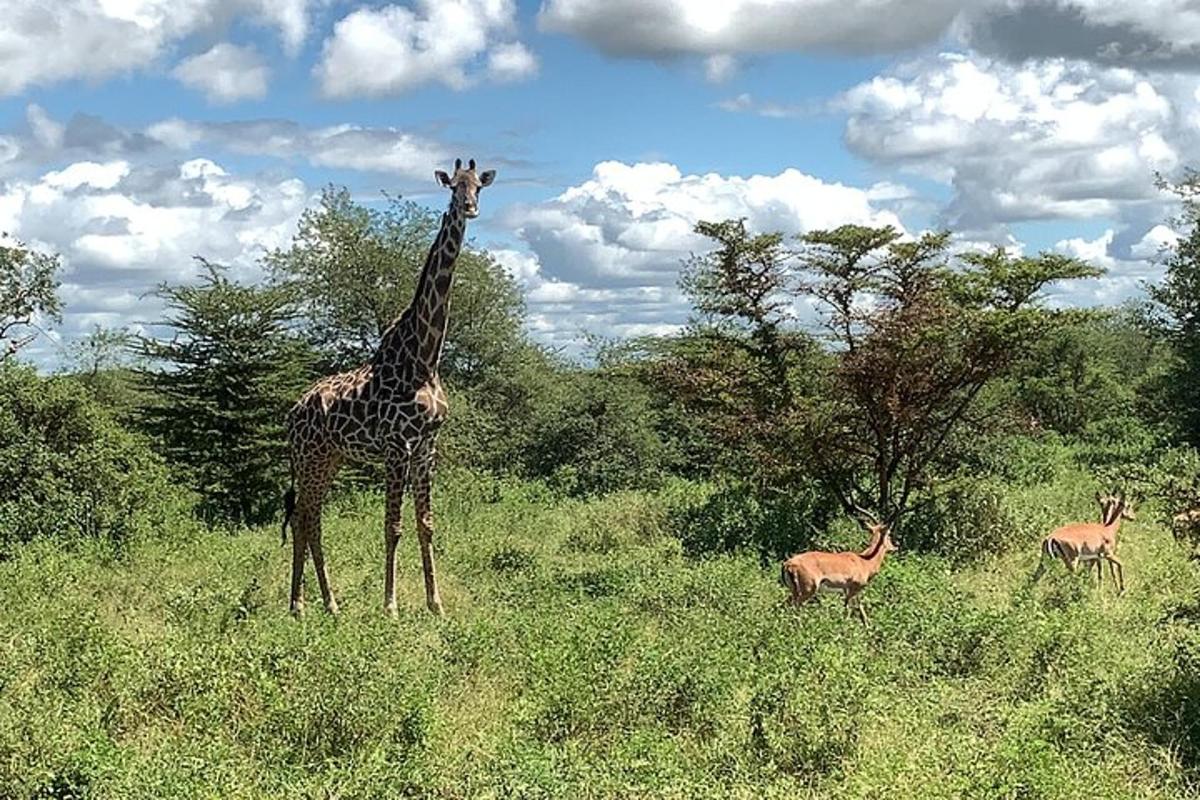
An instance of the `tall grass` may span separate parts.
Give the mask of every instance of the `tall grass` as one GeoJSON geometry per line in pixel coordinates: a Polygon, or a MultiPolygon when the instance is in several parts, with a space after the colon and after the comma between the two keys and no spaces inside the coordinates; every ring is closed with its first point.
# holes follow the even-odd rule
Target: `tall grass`
{"type": "Polygon", "coordinates": [[[689,559],[667,520],[704,494],[686,485],[589,501],[559,499],[537,486],[477,480],[448,481],[437,499],[444,619],[426,614],[412,526],[402,546],[399,620],[382,615],[382,506],[374,495],[348,495],[326,513],[325,549],[344,613],[333,620],[314,603],[301,623],[285,615],[289,556],[272,527],[232,536],[179,523],[160,537],[133,543],[116,555],[98,545],[66,550],[39,541],[0,566],[0,797],[523,797],[1102,798],[1195,796],[1200,780],[1200,609],[1195,566],[1149,515],[1123,529],[1122,550],[1131,589],[1122,598],[1058,567],[1032,585],[1037,536],[1049,520],[1092,515],[1079,475],[1005,494],[1003,519],[1015,520],[1006,539],[969,564],[907,551],[891,559],[865,593],[871,627],[848,621],[832,599],[796,611],[785,607],[776,574],[751,552],[689,559]]]}

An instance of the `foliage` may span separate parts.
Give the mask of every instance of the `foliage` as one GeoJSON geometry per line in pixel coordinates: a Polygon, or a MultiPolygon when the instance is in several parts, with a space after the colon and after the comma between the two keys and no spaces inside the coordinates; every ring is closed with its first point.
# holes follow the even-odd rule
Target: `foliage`
{"type": "Polygon", "coordinates": [[[1169,350],[1146,331],[1134,309],[1075,311],[1061,313],[1059,324],[1021,349],[1011,372],[1013,400],[1027,423],[1037,430],[1046,429],[1072,436],[1084,436],[1090,427],[1107,420],[1133,420],[1142,416],[1144,424],[1156,425],[1163,415],[1154,407],[1161,381],[1171,364],[1169,350]]]}
{"type": "Polygon", "coordinates": [[[137,373],[134,367],[134,351],[137,345],[137,338],[125,329],[113,329],[96,325],[89,334],[71,343],[66,350],[66,372],[90,391],[97,400],[110,408],[122,423],[135,425],[137,409],[146,403],[139,390],[137,373]]]}
{"type": "MultiPolygon", "coordinates": [[[[291,247],[270,252],[263,261],[277,283],[291,287],[296,292],[308,336],[328,362],[328,370],[348,369],[369,360],[384,330],[409,305],[441,216],[415,203],[389,197],[384,208],[372,208],[354,201],[347,189],[327,186],[317,207],[303,212],[291,247]]],[[[467,244],[456,260],[451,312],[441,374],[453,385],[468,385],[480,381],[486,371],[498,368],[523,346],[524,303],[516,283],[493,258],[467,244]]]]}
{"type": "Polygon", "coordinates": [[[1165,256],[1166,273],[1163,282],[1147,286],[1148,293],[1154,302],[1155,322],[1174,348],[1178,361],[1164,387],[1174,401],[1177,419],[1184,438],[1194,446],[1200,446],[1200,173],[1190,169],[1179,183],[1170,184],[1160,181],[1160,186],[1173,192],[1182,201],[1182,213],[1173,226],[1182,234],[1165,256]]]}
{"type": "MultiPolygon", "coordinates": [[[[819,484],[810,479],[804,483],[795,484],[789,491],[763,495],[742,481],[728,481],[709,494],[704,502],[681,506],[671,517],[672,529],[687,553],[701,555],[725,552],[748,552],[756,554],[763,565],[783,559],[803,550],[830,546],[833,541],[828,536],[835,506],[819,484]]],[[[856,550],[843,530],[836,541],[856,550]]]]}
{"type": "MultiPolygon", "coordinates": [[[[476,797],[947,798],[1030,797],[1171,798],[1192,796],[1200,779],[1200,626],[1194,566],[1163,529],[1142,520],[1122,528],[1122,553],[1131,582],[1125,598],[1058,567],[1030,586],[1038,536],[1032,529],[974,566],[901,550],[864,592],[872,627],[846,623],[840,601],[828,598],[797,611],[783,606],[776,566],[763,571],[751,555],[690,558],[663,527],[669,507],[706,501],[702,492],[672,483],[656,494],[626,493],[585,501],[558,499],[537,486],[467,475],[445,481],[437,497],[441,578],[449,615],[437,620],[424,612],[416,543],[401,548],[401,616],[393,621],[380,612],[380,539],[363,531],[383,515],[380,497],[350,497],[326,516],[326,552],[344,612],[336,622],[317,612],[298,624],[286,614],[288,559],[270,528],[232,537],[200,529],[167,541],[139,540],[115,569],[103,548],[69,553],[34,542],[0,566],[0,796],[476,797]]],[[[1004,503],[1062,519],[1078,514],[1076,478],[1003,490],[1004,503]]]]}
{"type": "Polygon", "coordinates": [[[144,425],[159,440],[165,458],[200,496],[200,514],[209,520],[260,521],[277,514],[280,488],[286,481],[287,461],[282,423],[286,412],[307,383],[311,352],[291,330],[295,303],[290,289],[279,287],[251,287],[233,282],[222,267],[201,260],[201,280],[195,285],[162,285],[157,294],[166,301],[167,315],[161,325],[171,331],[171,339],[141,339],[140,352],[149,362],[142,375],[153,396],[144,413],[144,425]]]}
{"type": "Polygon", "coordinates": [[[715,242],[713,252],[692,257],[686,264],[680,282],[700,316],[690,329],[675,338],[655,343],[646,342],[644,380],[674,400],[675,409],[663,414],[700,474],[736,473],[761,492],[790,485],[804,477],[795,457],[800,431],[795,419],[795,398],[816,392],[829,362],[811,337],[794,329],[794,306],[789,295],[793,279],[793,259],[779,233],[751,234],[740,219],[714,223],[700,222],[695,229],[715,242]]]}
{"type": "Polygon", "coordinates": [[[552,485],[571,495],[601,494],[627,488],[644,488],[656,485],[667,470],[667,453],[655,430],[654,412],[645,387],[616,371],[597,370],[568,373],[558,377],[533,407],[525,442],[524,461],[528,475],[547,478],[552,485]]]}
{"type": "Polygon", "coordinates": [[[16,544],[40,537],[51,537],[60,542],[90,537],[122,542],[149,525],[156,510],[167,507],[172,496],[162,462],[152,453],[148,442],[118,425],[110,409],[92,398],[74,379],[64,377],[40,378],[32,369],[11,363],[0,366],[0,554],[9,555],[16,544]]]}
{"type": "Polygon", "coordinates": [[[711,398],[732,412],[717,415],[738,431],[772,430],[761,449],[790,454],[793,463],[806,463],[846,510],[873,507],[880,516],[894,518],[906,511],[936,465],[947,459],[946,447],[954,430],[969,420],[979,393],[1007,369],[1017,353],[1049,328],[1054,316],[1036,307],[1040,290],[1050,282],[1098,274],[1093,268],[1060,256],[1014,257],[1001,250],[950,257],[948,234],[929,234],[907,242],[893,229],[849,225],[802,235],[798,252],[787,252],[779,235],[750,235],[740,221],[697,226],[717,244],[713,253],[695,260],[684,283],[699,309],[745,335],[717,334],[726,343],[712,351],[740,352],[744,358],[712,358],[708,376],[691,361],[685,371],[704,380],[704,388],[689,394],[711,398]],[[815,304],[824,333],[827,367],[814,375],[795,364],[818,364],[811,339],[795,332],[787,343],[779,331],[804,301],[815,304]],[[793,375],[808,381],[798,387],[793,375]]]}
{"type": "Polygon", "coordinates": [[[8,359],[34,339],[39,331],[35,324],[41,316],[57,322],[61,317],[61,302],[57,294],[58,285],[57,274],[61,265],[59,255],[36,251],[19,242],[0,235],[0,362],[8,359]]]}
{"type": "Polygon", "coordinates": [[[1004,372],[1019,351],[1050,327],[1051,315],[1034,308],[1040,290],[1050,282],[1098,274],[1096,270],[1061,256],[1013,257],[1002,250],[964,255],[956,269],[947,263],[948,234],[927,234],[914,241],[902,241],[895,231],[844,226],[834,231],[807,233],[800,259],[808,293],[821,304],[827,334],[839,356],[827,395],[814,399],[806,424],[821,475],[848,508],[869,503],[883,516],[895,517],[904,512],[936,463],[946,458],[945,446],[952,431],[967,419],[981,390],[1004,372]]]}

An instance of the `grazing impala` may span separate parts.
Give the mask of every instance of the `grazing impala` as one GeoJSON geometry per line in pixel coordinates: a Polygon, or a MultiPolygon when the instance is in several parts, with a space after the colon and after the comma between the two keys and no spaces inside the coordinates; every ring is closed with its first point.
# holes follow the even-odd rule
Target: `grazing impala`
{"type": "Polygon", "coordinates": [[[1059,557],[1073,573],[1079,562],[1096,565],[1099,584],[1103,583],[1103,562],[1107,560],[1111,579],[1118,585],[1119,593],[1124,594],[1123,564],[1115,557],[1118,532],[1122,519],[1134,520],[1135,516],[1123,493],[1101,497],[1098,492],[1095,498],[1101,509],[1101,523],[1074,523],[1056,529],[1043,540],[1041,549],[1043,558],[1032,580],[1037,580],[1044,571],[1046,563],[1045,558],[1059,557]]]}
{"type": "MultiPolygon", "coordinates": [[[[791,590],[791,602],[798,606],[814,597],[820,591],[839,591],[843,594],[845,606],[848,612],[852,602],[881,568],[885,555],[898,549],[891,540],[889,526],[875,519],[863,523],[871,534],[869,546],[862,553],[812,551],[796,554],[782,563],[781,582],[791,590]]],[[[860,599],[853,605],[863,623],[867,625],[867,618],[860,599]]]]}

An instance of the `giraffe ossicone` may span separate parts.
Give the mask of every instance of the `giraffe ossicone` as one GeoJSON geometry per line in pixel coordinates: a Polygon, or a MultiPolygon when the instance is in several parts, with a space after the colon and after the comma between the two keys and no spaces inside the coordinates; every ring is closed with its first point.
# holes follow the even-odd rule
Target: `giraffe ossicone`
{"type": "Polygon", "coordinates": [[[428,609],[442,613],[432,552],[433,522],[431,504],[436,435],[448,412],[447,395],[437,373],[447,329],[454,264],[463,244],[467,220],[478,216],[478,193],[493,182],[495,171],[477,172],[473,158],[465,169],[458,158],[452,174],[436,169],[434,178],[452,194],[419,278],[413,301],[386,329],[372,360],[356,369],[324,378],[313,384],[290,410],[286,423],[290,451],[292,484],[285,497],[284,533],[290,522],[293,532],[290,610],[299,616],[303,609],[303,571],[310,553],[325,606],[332,614],[338,610],[326,568],[321,537],[321,511],[324,498],[340,466],[347,460],[383,462],[386,476],[386,508],[384,528],[384,605],[388,613],[395,614],[395,552],[400,535],[403,494],[412,489],[428,609]]]}

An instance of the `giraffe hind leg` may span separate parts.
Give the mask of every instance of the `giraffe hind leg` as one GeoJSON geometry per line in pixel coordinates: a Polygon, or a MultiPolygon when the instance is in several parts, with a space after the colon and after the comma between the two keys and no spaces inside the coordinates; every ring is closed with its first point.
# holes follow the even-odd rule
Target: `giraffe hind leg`
{"type": "Polygon", "coordinates": [[[306,525],[298,518],[294,521],[292,541],[293,545],[291,585],[290,590],[290,612],[295,616],[302,616],[304,609],[302,581],[306,557],[306,525]]]}
{"type": "Polygon", "coordinates": [[[338,608],[333,595],[324,558],[321,536],[321,516],[323,500],[341,462],[335,457],[328,457],[319,462],[309,459],[303,466],[298,481],[296,499],[296,510],[293,525],[293,565],[291,592],[291,612],[297,616],[303,613],[303,573],[307,554],[312,553],[314,566],[325,607],[334,614],[338,608]]]}

